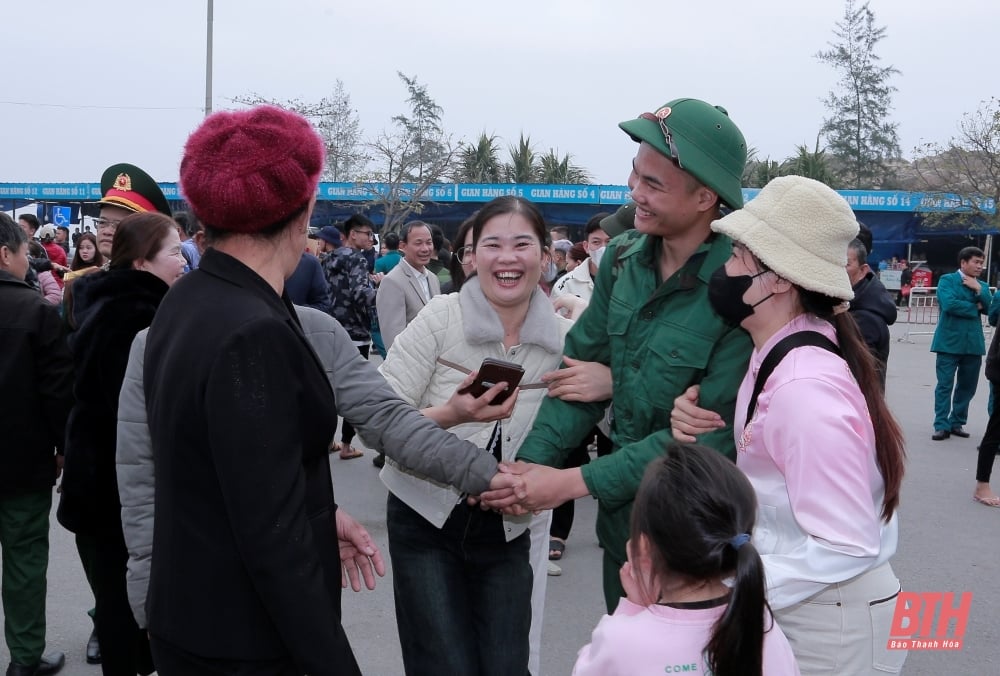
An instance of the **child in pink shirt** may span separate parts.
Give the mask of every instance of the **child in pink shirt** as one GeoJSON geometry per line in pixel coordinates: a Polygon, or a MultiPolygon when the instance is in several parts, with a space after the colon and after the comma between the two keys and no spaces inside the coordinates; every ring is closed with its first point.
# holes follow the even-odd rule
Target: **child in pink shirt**
{"type": "Polygon", "coordinates": [[[798,676],[799,671],[787,640],[771,616],[766,600],[763,564],[750,539],[757,509],[753,487],[734,464],[717,452],[702,446],[673,444],[664,456],[649,464],[632,509],[628,560],[619,573],[626,593],[613,615],[603,617],[593,633],[591,643],[581,649],[573,673],[577,676],[636,676],[678,673],[720,676],[798,676]]]}

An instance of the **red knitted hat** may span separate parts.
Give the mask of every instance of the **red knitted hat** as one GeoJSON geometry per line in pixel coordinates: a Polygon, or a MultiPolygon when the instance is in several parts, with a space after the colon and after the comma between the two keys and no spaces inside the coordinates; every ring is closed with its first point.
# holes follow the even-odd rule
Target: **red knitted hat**
{"type": "Polygon", "coordinates": [[[205,119],[199,128],[192,133],[186,144],[180,170],[181,192],[200,221],[217,230],[245,233],[256,233],[290,216],[314,195],[324,161],[324,145],[310,123],[299,114],[270,106],[260,106],[249,110],[216,113],[205,119]]]}

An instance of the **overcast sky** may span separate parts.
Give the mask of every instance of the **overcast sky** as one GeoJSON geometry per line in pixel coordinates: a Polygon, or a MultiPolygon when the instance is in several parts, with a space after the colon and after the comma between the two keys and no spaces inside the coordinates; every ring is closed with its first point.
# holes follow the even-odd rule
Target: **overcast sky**
{"type": "MultiPolygon", "coordinates": [[[[615,125],[677,97],[693,96],[726,107],[753,147],[777,160],[792,154],[797,143],[812,146],[826,112],[821,101],[836,82],[837,74],[813,56],[830,42],[845,5],[840,0],[703,0],[687,3],[658,0],[504,0],[496,2],[437,0],[216,0],[214,6],[214,108],[233,107],[230,98],[253,91],[270,98],[320,99],[341,78],[368,136],[390,125],[390,117],[406,110],[406,92],[395,71],[417,76],[444,110],[444,127],[458,138],[473,139],[482,131],[502,137],[505,148],[524,130],[541,150],[568,152],[601,183],[624,184],[636,146],[615,125]]],[[[122,160],[140,165],[161,181],[176,181],[182,144],[203,116],[205,93],[206,1],[37,0],[3,3],[3,87],[0,96],[0,182],[96,182],[104,168],[122,160]]],[[[884,63],[898,67],[893,116],[905,156],[921,141],[947,141],[962,116],[999,91],[1000,55],[996,43],[1000,4],[997,0],[953,0],[933,7],[902,0],[871,0],[878,24],[887,26],[887,36],[877,48],[884,63]]]]}

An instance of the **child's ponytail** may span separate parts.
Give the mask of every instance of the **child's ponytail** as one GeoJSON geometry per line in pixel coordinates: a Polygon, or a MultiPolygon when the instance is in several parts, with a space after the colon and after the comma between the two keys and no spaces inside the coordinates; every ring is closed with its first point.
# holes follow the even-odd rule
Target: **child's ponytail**
{"type": "Polygon", "coordinates": [[[725,545],[733,550],[731,556],[735,557],[735,574],[729,603],[725,612],[716,624],[706,650],[708,664],[714,676],[761,676],[763,667],[763,636],[773,622],[765,596],[765,577],[763,563],[748,534],[739,534],[725,545]],[[767,608],[768,626],[765,628],[765,614],[761,608],[767,608]]]}

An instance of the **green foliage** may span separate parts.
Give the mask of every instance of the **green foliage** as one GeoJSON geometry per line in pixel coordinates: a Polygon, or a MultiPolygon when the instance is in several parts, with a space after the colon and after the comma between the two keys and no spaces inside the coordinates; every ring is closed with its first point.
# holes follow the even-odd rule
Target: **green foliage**
{"type": "Polygon", "coordinates": [[[458,165],[453,175],[453,181],[461,183],[498,183],[503,181],[504,173],[504,168],[499,158],[499,150],[497,137],[483,132],[475,144],[471,144],[463,147],[459,154],[458,165]]]}
{"type": "Polygon", "coordinates": [[[385,217],[384,232],[396,230],[414,214],[419,214],[422,209],[421,199],[430,185],[441,180],[450,173],[452,159],[461,146],[454,146],[449,135],[444,132],[442,121],[443,110],[430,96],[425,85],[418,84],[416,78],[397,73],[408,91],[409,112],[392,117],[394,130],[384,130],[366,143],[374,161],[375,169],[365,179],[385,184],[384,190],[372,193],[370,202],[382,206],[385,217]]]}
{"type": "Polygon", "coordinates": [[[406,87],[409,94],[407,101],[410,107],[410,115],[398,114],[391,119],[397,126],[404,140],[403,147],[407,156],[401,158],[401,164],[407,167],[403,177],[408,181],[421,182],[429,178],[431,183],[441,178],[451,159],[452,153],[443,130],[442,121],[443,110],[428,94],[426,85],[419,84],[415,77],[409,77],[399,71],[397,74],[406,87]]]}
{"type": "Polygon", "coordinates": [[[834,188],[838,187],[825,149],[820,149],[818,136],[814,150],[810,151],[805,144],[797,145],[795,155],[784,162],[784,175],[796,175],[814,179],[834,188]]]}
{"type": "Polygon", "coordinates": [[[530,136],[525,136],[522,131],[517,145],[508,146],[509,162],[504,165],[503,171],[506,182],[517,183],[532,183],[536,181],[539,168],[536,154],[530,140],[530,136]]]}
{"type": "Polygon", "coordinates": [[[538,183],[555,184],[588,184],[591,178],[586,170],[572,163],[570,154],[560,157],[556,150],[550,149],[548,153],[541,157],[537,174],[538,183]]]}
{"type": "Polygon", "coordinates": [[[847,189],[879,189],[892,179],[891,162],[901,156],[898,139],[898,124],[889,121],[889,112],[892,106],[892,93],[897,90],[889,81],[900,72],[892,66],[882,66],[874,48],[886,36],[886,28],[875,26],[875,18],[867,3],[856,9],[854,0],[847,0],[843,17],[834,30],[837,41],[829,44],[831,48],[816,55],[819,60],[835,68],[841,74],[837,90],[829,93],[824,102],[830,114],[824,121],[822,132],[826,137],[830,154],[834,157],[839,182],[847,189]]]}

